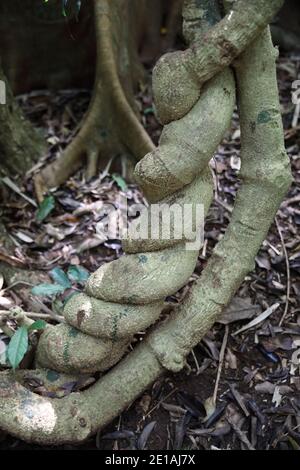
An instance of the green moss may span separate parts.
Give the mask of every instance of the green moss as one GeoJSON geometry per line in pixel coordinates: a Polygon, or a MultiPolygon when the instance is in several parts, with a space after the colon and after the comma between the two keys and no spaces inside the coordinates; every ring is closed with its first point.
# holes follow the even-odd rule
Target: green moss
{"type": "Polygon", "coordinates": [[[257,123],[260,124],[266,124],[273,120],[274,120],[279,117],[280,117],[278,110],[272,109],[266,109],[258,113],[257,119],[257,123]]]}
{"type": "Polygon", "coordinates": [[[50,382],[54,382],[58,380],[60,375],[58,372],[52,370],[48,370],[46,376],[47,380],[50,382]]]}

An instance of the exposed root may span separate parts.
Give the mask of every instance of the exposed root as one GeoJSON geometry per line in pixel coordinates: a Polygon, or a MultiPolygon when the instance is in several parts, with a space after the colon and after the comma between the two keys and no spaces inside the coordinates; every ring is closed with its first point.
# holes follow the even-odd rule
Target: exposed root
{"type": "MultiPolygon", "coordinates": [[[[82,393],[73,393],[59,400],[42,398],[28,391],[14,380],[11,374],[3,373],[0,385],[0,422],[3,429],[26,440],[50,444],[81,441],[105,425],[130,403],[166,369],[176,373],[183,368],[187,355],[209,329],[232,297],[248,271],[252,269],[256,254],[266,235],[277,209],[291,182],[289,163],[286,157],[276,83],[275,60],[269,30],[265,30],[241,57],[237,67],[242,143],[242,187],[239,191],[228,230],[215,249],[200,278],[192,287],[179,308],[149,334],[139,346],[94,385],[82,393]]],[[[116,362],[130,336],[120,334],[119,321],[123,320],[123,328],[129,320],[128,335],[138,330],[141,317],[146,328],[159,316],[160,303],[154,304],[153,299],[161,300],[186,282],[196,262],[197,253],[184,251],[181,243],[160,249],[155,244],[142,253],[126,255],[118,260],[103,266],[89,279],[85,294],[72,300],[72,304],[67,304],[65,311],[67,321],[76,326],[63,325],[47,328],[38,346],[38,360],[41,365],[68,373],[106,369],[116,362]]],[[[177,182],[183,177],[181,163],[178,158],[173,161],[172,173],[168,170],[161,185],[153,193],[153,199],[159,200],[160,193],[170,195],[177,201],[178,191],[173,187],[171,173],[177,182]]],[[[194,179],[201,178],[211,156],[209,152],[199,154],[196,147],[191,149],[191,160],[198,160],[200,175],[195,174],[194,179]]],[[[170,151],[164,153],[159,146],[157,161],[168,161],[168,154],[174,150],[171,138],[165,145],[170,151]]],[[[195,120],[183,121],[182,130],[198,131],[195,120]]],[[[208,206],[213,194],[202,193],[200,187],[198,198],[208,206]]],[[[150,180],[145,169],[140,176],[142,183],[150,180]]],[[[231,76],[230,95],[234,97],[234,82],[231,76]]],[[[233,98],[226,103],[231,113],[234,103],[233,98]]],[[[216,103],[212,100],[210,104],[213,113],[216,103]]],[[[185,138],[179,141],[185,150],[185,138]]],[[[152,152],[153,164],[157,152],[152,152]]],[[[183,181],[181,191],[188,184],[183,181]]],[[[203,3],[197,0],[198,8],[203,3]]]]}

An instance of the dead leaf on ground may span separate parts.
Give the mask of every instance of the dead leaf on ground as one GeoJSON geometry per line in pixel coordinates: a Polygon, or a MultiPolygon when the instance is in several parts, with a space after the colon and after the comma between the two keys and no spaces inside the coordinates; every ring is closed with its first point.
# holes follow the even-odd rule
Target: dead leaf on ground
{"type": "Polygon", "coordinates": [[[253,305],[251,299],[247,297],[248,298],[243,298],[236,296],[229,305],[230,306],[226,307],[221,317],[217,321],[223,324],[229,324],[236,321],[245,320],[253,317],[261,312],[261,307],[258,305],[253,305]]]}

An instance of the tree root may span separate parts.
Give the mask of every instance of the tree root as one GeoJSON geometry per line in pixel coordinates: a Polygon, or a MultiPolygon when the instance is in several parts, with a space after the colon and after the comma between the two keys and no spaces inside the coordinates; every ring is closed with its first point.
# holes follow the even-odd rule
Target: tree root
{"type": "MultiPolygon", "coordinates": [[[[242,137],[242,187],[239,191],[228,230],[215,249],[199,280],[195,282],[179,308],[171,314],[167,321],[161,323],[124,359],[94,385],[82,393],[73,393],[59,400],[40,397],[25,389],[8,373],[2,374],[0,385],[0,422],[3,429],[26,440],[41,443],[61,444],[67,442],[79,442],[107,424],[127,406],[165,370],[177,372],[184,366],[187,355],[209,329],[232,297],[247,273],[253,267],[255,256],[266,235],[277,209],[291,182],[289,163],[286,157],[276,82],[275,54],[268,29],[261,34],[241,57],[236,66],[242,137]]],[[[154,321],[145,310],[149,307],[156,309],[151,303],[159,290],[161,297],[170,294],[182,284],[195,264],[195,258],[177,245],[158,250],[158,246],[153,246],[153,251],[142,252],[137,255],[130,254],[101,268],[89,280],[85,295],[66,308],[66,319],[76,322],[76,328],[64,325],[64,333],[61,327],[52,328],[52,346],[51,351],[42,343],[47,341],[47,329],[39,345],[39,362],[50,361],[53,368],[64,371],[69,361],[81,370],[90,365],[88,354],[93,355],[92,347],[88,343],[82,365],[76,351],[78,335],[82,335],[81,343],[99,338],[98,347],[110,339],[107,350],[107,360],[112,361],[112,347],[118,345],[122,348],[124,338],[119,335],[118,321],[133,314],[133,323],[136,315],[143,314],[143,324],[154,321]],[[111,327],[101,329],[98,322],[93,323],[92,318],[96,319],[97,314],[112,321],[111,327]],[[180,260],[186,271],[181,279],[174,267],[180,260]],[[115,303],[117,316],[113,317],[107,301],[115,303]],[[159,285],[154,293],[154,283],[159,277],[159,285]],[[80,331],[82,324],[91,337],[80,331]],[[149,297],[143,283],[151,290],[149,297]],[[130,304],[131,312],[122,303],[130,304]],[[161,267],[162,262],[165,267],[159,275],[161,267]],[[136,281],[139,285],[139,290],[135,290],[136,281]],[[174,286],[168,278],[174,278],[174,286]],[[128,272],[132,277],[129,283],[128,272]]],[[[180,161],[175,158],[172,171],[176,178],[180,177],[180,161]]],[[[198,155],[200,168],[204,168],[211,155],[198,155]]],[[[167,184],[171,179],[167,172],[165,182],[176,202],[177,192],[167,184]]],[[[197,200],[208,202],[211,196],[200,192],[197,200]]],[[[106,359],[99,358],[98,370],[108,367],[106,359]]],[[[158,198],[158,189],[154,189],[154,199],[158,198]]],[[[230,94],[234,95],[234,80],[230,94]]],[[[146,170],[142,176],[148,181],[146,170]]],[[[232,108],[233,104],[230,100],[227,105],[232,108]]],[[[170,151],[174,150],[170,140],[170,151]]],[[[188,5],[195,0],[187,0],[188,5]]]]}
{"type": "Polygon", "coordinates": [[[99,157],[104,155],[107,160],[125,148],[138,160],[148,152],[154,150],[154,145],[140,122],[137,114],[134,110],[133,83],[128,64],[123,65],[124,56],[128,56],[129,52],[124,50],[131,44],[128,39],[130,32],[123,26],[119,29],[117,24],[126,8],[126,1],[111,0],[109,6],[106,0],[94,1],[97,53],[97,66],[93,96],[85,118],[78,134],[60,157],[41,171],[35,178],[35,187],[39,200],[46,189],[60,185],[81,166],[83,156],[87,161],[87,178],[94,176],[97,172],[99,157]],[[122,28],[126,30],[122,34],[118,31],[122,28]]]}

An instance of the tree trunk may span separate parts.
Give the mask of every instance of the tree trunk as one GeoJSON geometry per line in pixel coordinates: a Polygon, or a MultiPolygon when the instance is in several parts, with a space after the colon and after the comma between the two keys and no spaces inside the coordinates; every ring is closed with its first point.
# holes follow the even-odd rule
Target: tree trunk
{"type": "Polygon", "coordinates": [[[45,147],[42,139],[27,120],[24,117],[14,98],[8,82],[4,76],[0,63],[0,79],[5,85],[6,104],[0,104],[0,154],[1,158],[0,165],[0,173],[14,175],[23,175],[40,157],[45,147]]]}

